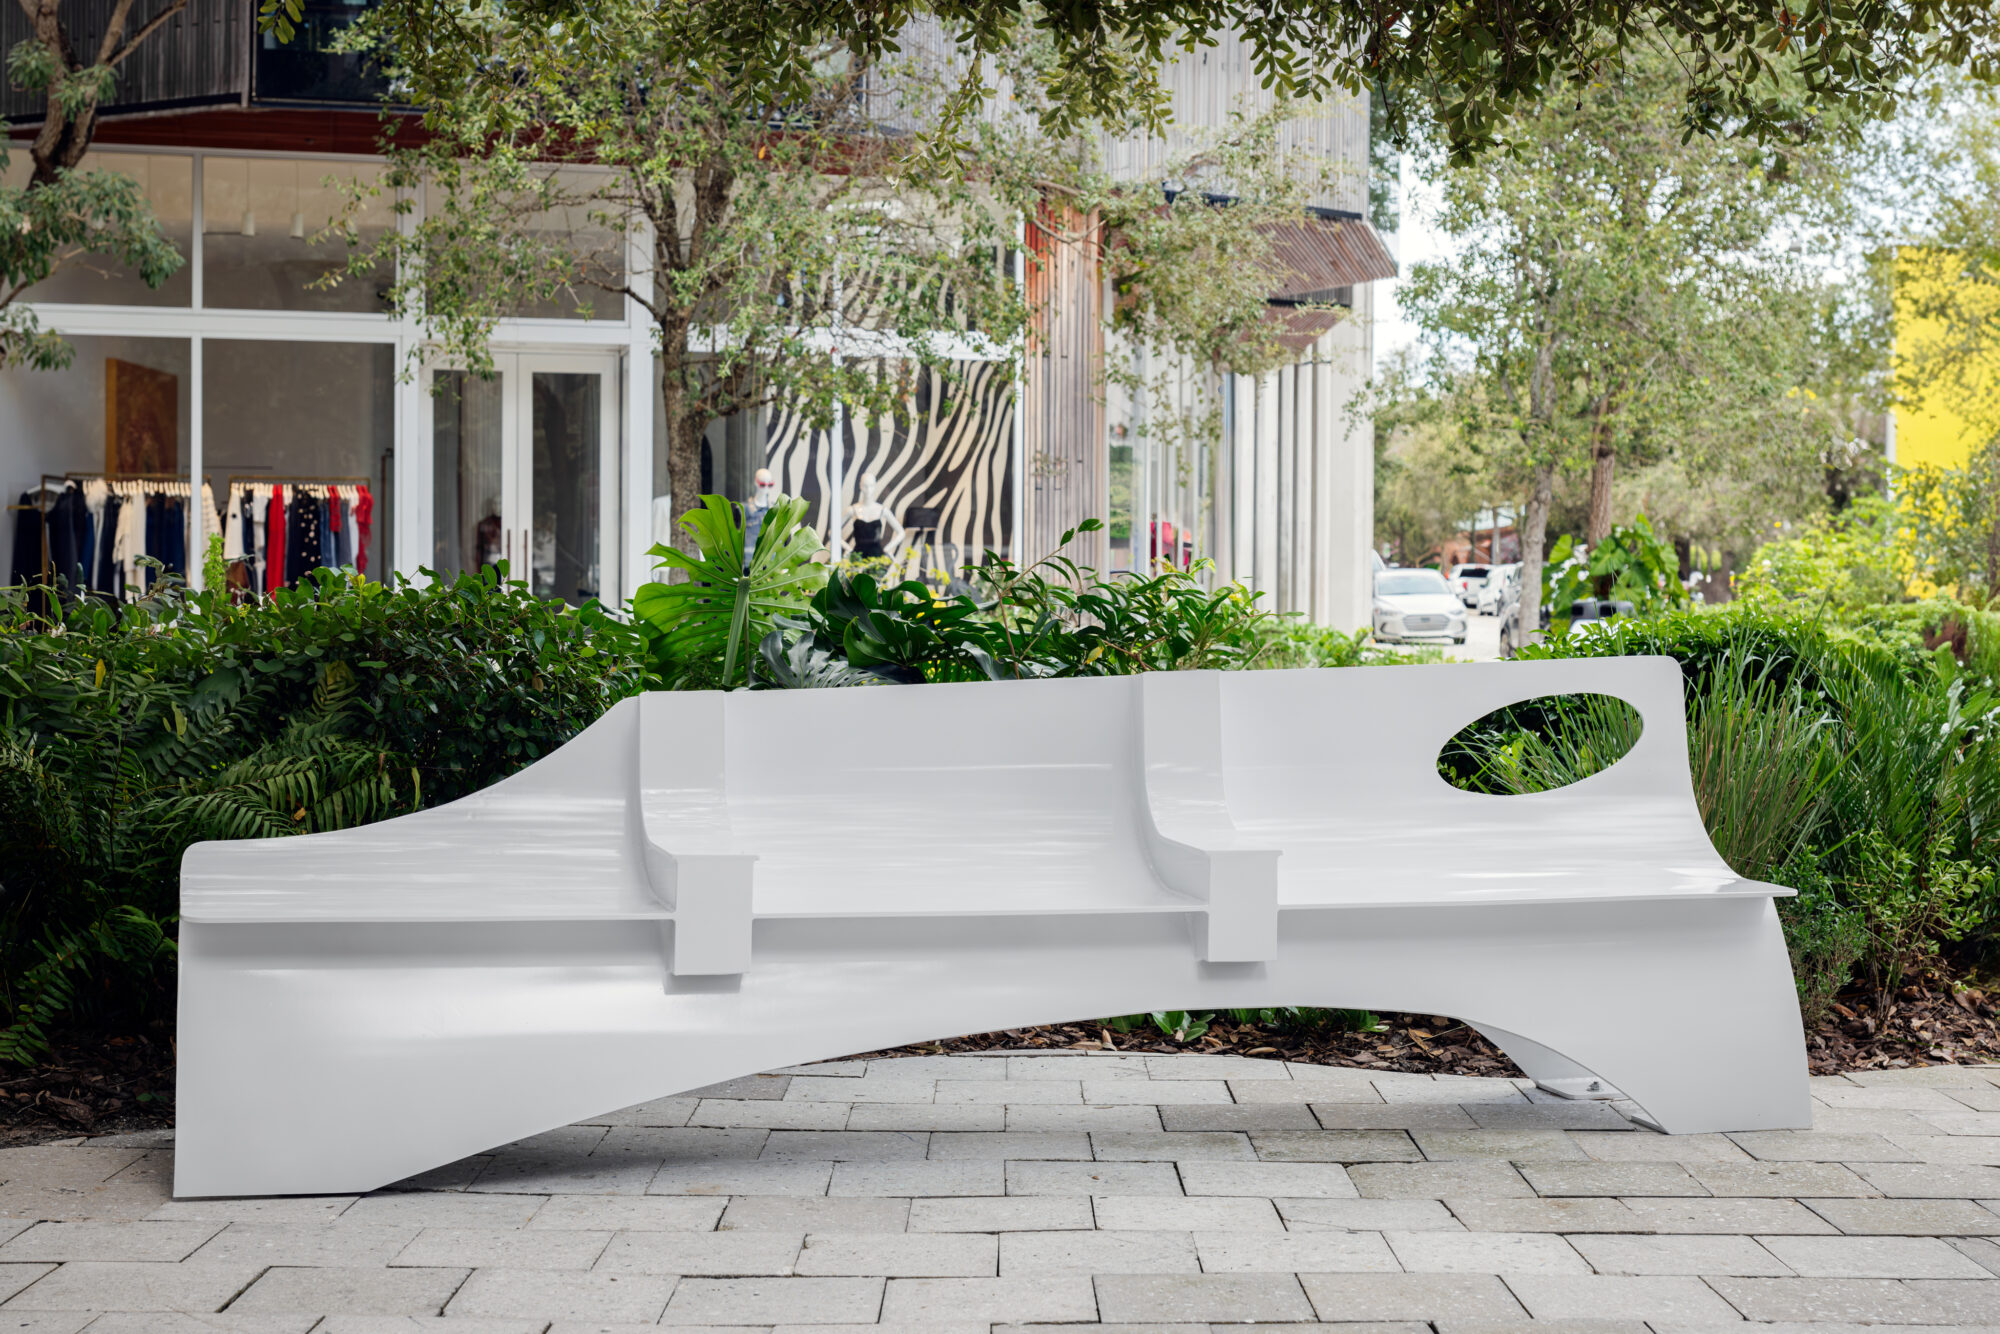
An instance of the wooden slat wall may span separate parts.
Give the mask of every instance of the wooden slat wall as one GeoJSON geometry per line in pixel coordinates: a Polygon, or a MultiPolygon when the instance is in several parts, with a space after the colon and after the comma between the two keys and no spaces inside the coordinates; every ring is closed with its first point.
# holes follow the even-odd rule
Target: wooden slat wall
{"type": "MultiPolygon", "coordinates": [[[[1109,476],[1099,369],[1104,348],[1096,214],[1080,214],[1064,205],[1046,205],[1028,225],[1028,296],[1034,316],[1027,347],[1024,392],[1024,450],[1027,474],[1023,561],[1033,561],[1054,550],[1063,532],[1090,518],[1108,521],[1109,476]]],[[[1080,535],[1068,551],[1074,560],[1103,569],[1108,555],[1103,532],[1080,535]]]]}
{"type": "MultiPolygon", "coordinates": [[[[1161,165],[1193,148],[1206,132],[1226,126],[1233,112],[1258,113],[1272,106],[1271,94],[1263,88],[1247,44],[1233,32],[1217,35],[1215,47],[1180,53],[1162,77],[1172,103],[1172,124],[1164,137],[1135,134],[1107,137],[1102,146],[1106,166],[1117,179],[1135,179],[1157,171],[1161,165]]],[[[1367,211],[1368,107],[1365,96],[1339,95],[1281,130],[1280,148],[1304,147],[1345,168],[1328,189],[1309,203],[1363,214],[1367,211]]]]}

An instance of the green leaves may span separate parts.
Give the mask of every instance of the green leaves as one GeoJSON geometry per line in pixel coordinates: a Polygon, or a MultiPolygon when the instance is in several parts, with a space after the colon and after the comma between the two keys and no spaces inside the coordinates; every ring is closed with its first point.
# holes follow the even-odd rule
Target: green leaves
{"type": "MultiPolygon", "coordinates": [[[[1031,4],[1024,0],[714,0],[697,7],[659,6],[654,22],[677,36],[686,66],[706,73],[726,64],[743,107],[799,106],[815,88],[820,41],[849,47],[860,64],[880,65],[934,19],[963,67],[1001,59],[1032,40],[1046,49],[1027,87],[1049,132],[1070,137],[1094,119],[1161,130],[1165,113],[1157,72],[1166,59],[1234,31],[1246,39],[1257,80],[1277,98],[1337,95],[1380,81],[1405,94],[1390,129],[1401,138],[1409,103],[1434,118],[1459,161],[1507,144],[1506,119],[1523,106],[1575,97],[1578,88],[1623,80],[1632,48],[1660,33],[1678,54],[1679,133],[1738,133],[1777,141],[1796,134],[1802,112],[1831,107],[1875,108],[1910,72],[1943,62],[1971,64],[1984,78],[1995,73],[1995,20],[1986,6],[1964,3],[1770,5],[1762,0],[1586,0],[1559,7],[1509,0],[1475,6],[1432,0],[1383,7],[1304,0],[1216,3],[1192,0],[1132,0],[1123,4],[1031,4]]],[[[488,9],[423,0],[384,0],[378,21],[392,42],[415,55],[410,75],[420,92],[478,69],[488,9]]],[[[540,0],[527,11],[547,31],[595,33],[624,13],[615,0],[540,0]]],[[[965,135],[977,102],[963,94],[932,132],[949,143],[965,135]]],[[[494,79],[520,77],[512,67],[501,66],[494,79]]]]}
{"type": "Polygon", "coordinates": [[[258,32],[274,35],[279,43],[290,43],[295,36],[297,25],[303,22],[303,0],[260,0],[258,11],[258,32]]]}
{"type": "Polygon", "coordinates": [[[140,603],[116,608],[93,600],[61,608],[56,624],[31,613],[19,590],[0,593],[0,989],[13,1026],[0,1034],[0,1059],[30,1059],[53,1024],[81,1006],[91,1018],[136,1021],[171,1004],[171,937],[181,853],[197,839],[276,836],[349,827],[483,788],[570,737],[643,682],[640,635],[592,606],[571,610],[485,573],[418,587],[346,579],[329,570],[304,587],[236,607],[224,589],[194,595],[175,585],[140,603]]]}
{"type": "Polygon", "coordinates": [[[774,629],[779,616],[803,610],[810,595],[826,581],[826,567],[812,558],[823,549],[817,535],[803,523],[809,505],[803,500],[780,496],[764,515],[754,550],[745,564],[741,510],[720,496],[710,495],[681,522],[698,547],[695,556],[661,544],[649,549],[661,568],[684,572],[686,582],[642,584],[633,599],[633,611],[653,631],[652,650],[670,684],[676,688],[694,685],[730,687],[749,683],[752,653],[774,629]]]}
{"type": "Polygon", "coordinates": [[[1688,604],[1688,595],[1678,578],[1678,557],[1672,547],[1658,539],[1645,515],[1638,515],[1632,524],[1613,528],[1606,538],[1582,556],[1572,534],[1563,534],[1549,552],[1543,575],[1554,634],[1568,634],[1571,604],[1583,598],[1631,602],[1637,615],[1688,604]]]}
{"type": "MultiPolygon", "coordinates": [[[[0,366],[22,366],[37,370],[57,370],[69,365],[73,351],[59,336],[43,329],[32,312],[14,301],[63,265],[83,255],[102,256],[134,270],[149,286],[158,287],[185,263],[154,217],[138,182],[120,173],[63,169],[52,181],[0,187],[0,322],[0,366]]],[[[7,160],[0,148],[0,166],[7,160]]]]}

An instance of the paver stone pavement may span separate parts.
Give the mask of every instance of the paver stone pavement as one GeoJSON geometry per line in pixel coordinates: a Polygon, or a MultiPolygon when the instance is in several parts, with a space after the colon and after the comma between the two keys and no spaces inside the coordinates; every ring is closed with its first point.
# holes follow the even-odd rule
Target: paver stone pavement
{"type": "Polygon", "coordinates": [[[771,1334],[992,1334],[1081,1328],[1135,1334],[1339,1327],[1346,1334],[1907,1334],[2000,1328],[2000,1065],[1872,1072],[1814,1080],[1812,1131],[1664,1137],[1625,1118],[1622,1104],[1554,1102],[1526,1081],[1418,1076],[1230,1057],[1038,1052],[837,1061],[773,1072],[618,1110],[470,1158],[363,1197],[172,1201],[171,1150],[156,1133],[0,1150],[0,1334],[402,1334],[621,1334],[642,1329],[771,1334]]]}

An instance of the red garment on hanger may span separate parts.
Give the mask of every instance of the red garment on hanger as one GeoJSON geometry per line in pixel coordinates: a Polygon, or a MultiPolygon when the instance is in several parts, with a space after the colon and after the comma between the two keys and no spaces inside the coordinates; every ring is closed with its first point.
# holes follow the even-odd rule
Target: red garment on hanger
{"type": "Polygon", "coordinates": [[[366,574],[368,567],[368,550],[372,525],[373,497],[368,487],[363,484],[358,486],[354,507],[357,532],[355,559],[357,571],[366,574]]]}
{"type": "Polygon", "coordinates": [[[266,593],[274,593],[284,585],[285,557],[285,542],[287,522],[282,486],[274,485],[267,509],[266,524],[265,587],[266,593]]]}

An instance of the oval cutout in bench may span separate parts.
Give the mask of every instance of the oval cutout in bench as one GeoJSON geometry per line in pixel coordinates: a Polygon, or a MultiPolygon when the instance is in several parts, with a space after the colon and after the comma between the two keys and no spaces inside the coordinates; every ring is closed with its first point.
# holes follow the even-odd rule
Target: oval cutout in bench
{"type": "Polygon", "coordinates": [[[1521,795],[1566,787],[1607,769],[1628,754],[1640,738],[1643,726],[1639,712],[1623,699],[1596,693],[1572,693],[1532,698],[1495,710],[1460,730],[1443,745],[1436,759],[1443,780],[1466,790],[1497,795],[1521,795]]]}

